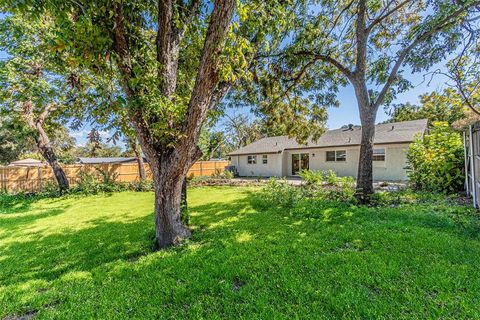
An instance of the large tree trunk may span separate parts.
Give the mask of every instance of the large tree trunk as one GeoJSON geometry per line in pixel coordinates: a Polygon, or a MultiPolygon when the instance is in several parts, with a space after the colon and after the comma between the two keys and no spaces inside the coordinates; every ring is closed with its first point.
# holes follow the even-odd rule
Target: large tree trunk
{"type": "MultiPolygon", "coordinates": [[[[143,113],[141,108],[130,109],[130,119],[135,128],[138,140],[149,162],[153,175],[155,194],[155,216],[157,244],[159,248],[164,248],[177,243],[183,238],[189,237],[191,233],[181,220],[182,185],[185,179],[189,168],[201,155],[197,146],[198,139],[201,127],[207,117],[212,101],[219,101],[224,94],[226,86],[222,86],[223,90],[218,90],[221,81],[220,72],[220,56],[236,4],[235,0],[220,0],[215,2],[205,36],[204,45],[194,87],[191,94],[189,103],[183,122],[178,124],[172,123],[171,129],[176,131],[181,138],[175,139],[173,149],[171,144],[157,141],[150,131],[151,127],[156,121],[155,117],[146,117],[143,113]]],[[[181,32],[177,28],[172,16],[173,1],[159,1],[157,45],[157,59],[160,65],[159,71],[160,89],[162,96],[174,102],[173,93],[176,87],[178,59],[178,52],[180,48],[181,32]]],[[[130,86],[130,80],[135,77],[133,65],[133,59],[129,46],[128,36],[122,4],[114,3],[116,25],[113,32],[115,50],[119,57],[119,69],[122,75],[122,83],[127,97],[131,100],[135,100],[137,94],[136,90],[130,86]]]]}
{"type": "Polygon", "coordinates": [[[162,161],[159,163],[151,163],[154,183],[155,199],[155,211],[156,239],[158,248],[164,248],[178,243],[182,240],[191,236],[191,231],[183,224],[181,215],[182,211],[182,190],[186,175],[182,172],[187,170],[180,170],[167,161],[162,161]]]}

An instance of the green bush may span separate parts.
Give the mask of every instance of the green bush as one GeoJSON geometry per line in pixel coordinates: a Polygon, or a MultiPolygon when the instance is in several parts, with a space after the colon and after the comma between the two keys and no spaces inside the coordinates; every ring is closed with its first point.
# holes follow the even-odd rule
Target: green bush
{"type": "Polygon", "coordinates": [[[212,176],[212,178],[221,179],[233,179],[234,177],[234,173],[230,171],[226,170],[223,171],[219,169],[216,169],[215,173],[212,176]]]}
{"type": "Polygon", "coordinates": [[[149,180],[142,180],[144,181],[139,181],[131,182],[128,184],[127,189],[130,190],[139,192],[152,191],[154,190],[153,185],[153,181],[149,180]]]}
{"type": "Polygon", "coordinates": [[[305,184],[310,185],[319,185],[323,184],[324,180],[324,173],[321,171],[302,170],[300,173],[300,176],[305,184]]]}
{"type": "Polygon", "coordinates": [[[302,188],[293,185],[284,179],[270,178],[266,184],[263,190],[264,199],[270,204],[275,206],[279,206],[285,208],[290,208],[294,207],[297,202],[303,197],[302,188]]]}
{"type": "Polygon", "coordinates": [[[97,168],[98,175],[90,175],[83,172],[79,173],[79,180],[77,184],[71,188],[68,192],[72,194],[94,194],[106,192],[115,192],[120,191],[131,190],[135,189],[136,184],[121,183],[117,181],[118,174],[109,172],[108,171],[97,168]]]}
{"type": "Polygon", "coordinates": [[[339,200],[345,202],[355,202],[354,196],[356,191],[355,180],[353,177],[337,177],[334,182],[333,187],[329,188],[325,194],[324,198],[330,200],[339,200]]]}
{"type": "Polygon", "coordinates": [[[352,201],[355,193],[355,179],[352,177],[338,177],[334,170],[322,171],[314,171],[304,170],[301,174],[302,179],[304,180],[304,184],[302,186],[305,190],[302,194],[312,197],[320,198],[329,200],[352,201]]]}
{"type": "Polygon", "coordinates": [[[328,184],[334,186],[338,185],[338,178],[334,170],[329,170],[325,172],[325,180],[327,183],[328,184]]]}
{"type": "Polygon", "coordinates": [[[450,128],[446,122],[434,122],[430,132],[423,137],[417,137],[408,149],[407,156],[409,167],[408,173],[409,179],[414,188],[424,190],[442,192],[454,192],[459,190],[463,187],[464,177],[463,169],[464,165],[464,153],[462,141],[459,133],[450,128]]]}
{"type": "Polygon", "coordinates": [[[264,187],[262,192],[263,198],[267,204],[288,209],[294,208],[301,200],[305,205],[305,200],[320,201],[340,201],[350,203],[355,203],[355,181],[353,177],[339,177],[332,171],[317,172],[309,171],[302,171],[301,175],[304,180],[303,184],[299,186],[292,185],[288,181],[271,178],[264,187]]]}

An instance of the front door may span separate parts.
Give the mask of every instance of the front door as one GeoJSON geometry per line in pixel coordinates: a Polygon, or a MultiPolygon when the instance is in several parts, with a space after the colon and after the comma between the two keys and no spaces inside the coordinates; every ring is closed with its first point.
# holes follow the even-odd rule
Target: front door
{"type": "Polygon", "coordinates": [[[292,175],[297,175],[303,170],[308,170],[309,168],[309,154],[307,153],[303,153],[301,154],[292,154],[292,175]]]}

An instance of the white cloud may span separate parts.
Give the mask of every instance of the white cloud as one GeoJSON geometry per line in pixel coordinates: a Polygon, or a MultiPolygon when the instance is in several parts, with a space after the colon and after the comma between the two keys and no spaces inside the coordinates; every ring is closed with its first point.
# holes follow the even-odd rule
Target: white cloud
{"type": "Polygon", "coordinates": [[[111,137],[111,135],[110,131],[102,130],[101,131],[100,129],[99,134],[102,139],[107,139],[111,137]]]}
{"type": "Polygon", "coordinates": [[[86,138],[86,137],[88,134],[88,130],[82,129],[84,130],[75,131],[71,131],[70,134],[72,137],[77,138],[86,138]]]}

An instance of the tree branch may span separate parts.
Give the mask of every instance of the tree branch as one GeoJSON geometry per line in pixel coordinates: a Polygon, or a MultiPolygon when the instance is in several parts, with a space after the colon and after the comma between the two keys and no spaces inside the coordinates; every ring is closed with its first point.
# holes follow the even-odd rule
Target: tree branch
{"type": "Polygon", "coordinates": [[[403,63],[405,59],[417,45],[433,36],[434,35],[454,23],[456,18],[457,18],[463,13],[476,3],[480,3],[480,1],[477,1],[468,6],[460,8],[452,14],[443,19],[439,24],[428,31],[418,36],[413,40],[411,44],[401,51],[396,62],[395,63],[384,86],[381,91],[377,97],[376,101],[372,105],[375,110],[380,106],[397,75],[399,69],[403,63]]]}
{"type": "Polygon", "coordinates": [[[32,128],[34,128],[36,127],[35,122],[33,118],[33,103],[30,101],[26,101],[28,102],[23,103],[23,117],[28,125],[32,128]]]}
{"type": "Polygon", "coordinates": [[[127,82],[132,78],[133,74],[131,62],[132,61],[131,54],[129,48],[125,30],[123,9],[120,3],[115,2],[114,6],[115,16],[114,15],[115,26],[113,30],[113,34],[114,46],[115,51],[119,57],[119,67],[121,71],[122,75],[122,82],[127,95],[132,96],[132,91],[127,82]]]}
{"type": "Polygon", "coordinates": [[[292,82],[289,87],[285,90],[284,95],[288,93],[298,82],[303,76],[311,65],[312,65],[319,60],[319,58],[315,57],[307,63],[302,67],[300,71],[296,76],[289,80],[287,81],[292,81],[292,82]]]}
{"type": "Polygon", "coordinates": [[[219,83],[219,57],[222,51],[228,30],[236,4],[236,0],[217,0],[214,7],[206,34],[202,55],[195,84],[191,96],[184,123],[182,127],[182,132],[185,137],[196,137],[193,139],[183,139],[183,145],[180,147],[190,148],[190,144],[196,144],[201,127],[212,101],[213,95],[219,83]]]}
{"type": "MultiPolygon", "coordinates": [[[[135,91],[130,85],[130,80],[135,77],[132,67],[132,58],[128,43],[124,19],[125,21],[122,4],[115,1],[114,8],[115,16],[114,14],[115,27],[113,30],[114,49],[119,59],[118,63],[120,72],[120,81],[123,88],[128,99],[133,99],[135,96],[135,91]]],[[[150,138],[148,142],[146,137],[151,135],[146,119],[145,119],[141,108],[128,108],[130,119],[136,130],[138,137],[143,147],[144,146],[153,144],[150,138]]]]}
{"type": "Polygon", "coordinates": [[[355,34],[356,34],[357,45],[356,56],[356,67],[355,74],[358,74],[362,79],[364,78],[366,69],[367,51],[368,31],[365,24],[366,14],[367,11],[366,0],[359,0],[357,18],[355,34]]]}
{"type": "Polygon", "coordinates": [[[163,95],[169,98],[172,96],[176,88],[177,72],[178,64],[179,44],[181,35],[179,30],[174,26],[173,17],[173,5],[172,0],[158,0],[158,27],[156,40],[157,56],[157,60],[159,63],[158,74],[160,82],[160,89],[163,95]]]}
{"type": "Polygon", "coordinates": [[[175,6],[172,0],[158,0],[158,27],[156,40],[157,54],[157,60],[159,63],[158,71],[160,80],[160,90],[166,97],[171,98],[176,89],[177,83],[177,75],[180,45],[184,35],[187,26],[192,21],[201,2],[200,0],[191,0],[187,7],[183,0],[176,0],[175,6]],[[181,26],[178,26],[173,19],[175,9],[179,11],[181,26]]]}
{"type": "Polygon", "coordinates": [[[355,0],[351,0],[341,11],[338,15],[334,20],[332,26],[326,36],[327,39],[333,31],[341,17],[352,5],[354,1],[355,0]]]}
{"type": "Polygon", "coordinates": [[[328,63],[334,66],[347,77],[350,81],[354,81],[354,73],[351,71],[340,62],[334,58],[328,55],[321,54],[311,51],[303,50],[293,53],[296,55],[307,55],[311,56],[316,60],[314,61],[320,60],[328,63]]]}
{"type": "MultiPolygon", "coordinates": [[[[368,31],[370,32],[376,25],[380,23],[398,10],[404,6],[408,3],[414,1],[412,0],[403,0],[405,1],[401,2],[391,9],[386,12],[385,11],[381,13],[381,15],[374,19],[371,23],[367,28],[368,31]]],[[[387,9],[389,5],[387,5],[386,8],[387,9]]]]}
{"type": "Polygon", "coordinates": [[[457,87],[460,94],[466,105],[476,114],[480,116],[480,111],[478,111],[474,105],[471,102],[469,98],[464,91],[463,86],[459,83],[457,81],[457,87]]]}
{"type": "Polygon", "coordinates": [[[36,121],[38,123],[42,125],[43,125],[45,121],[49,114],[57,109],[57,105],[55,104],[50,104],[46,106],[42,112],[38,117],[36,121]]]}

